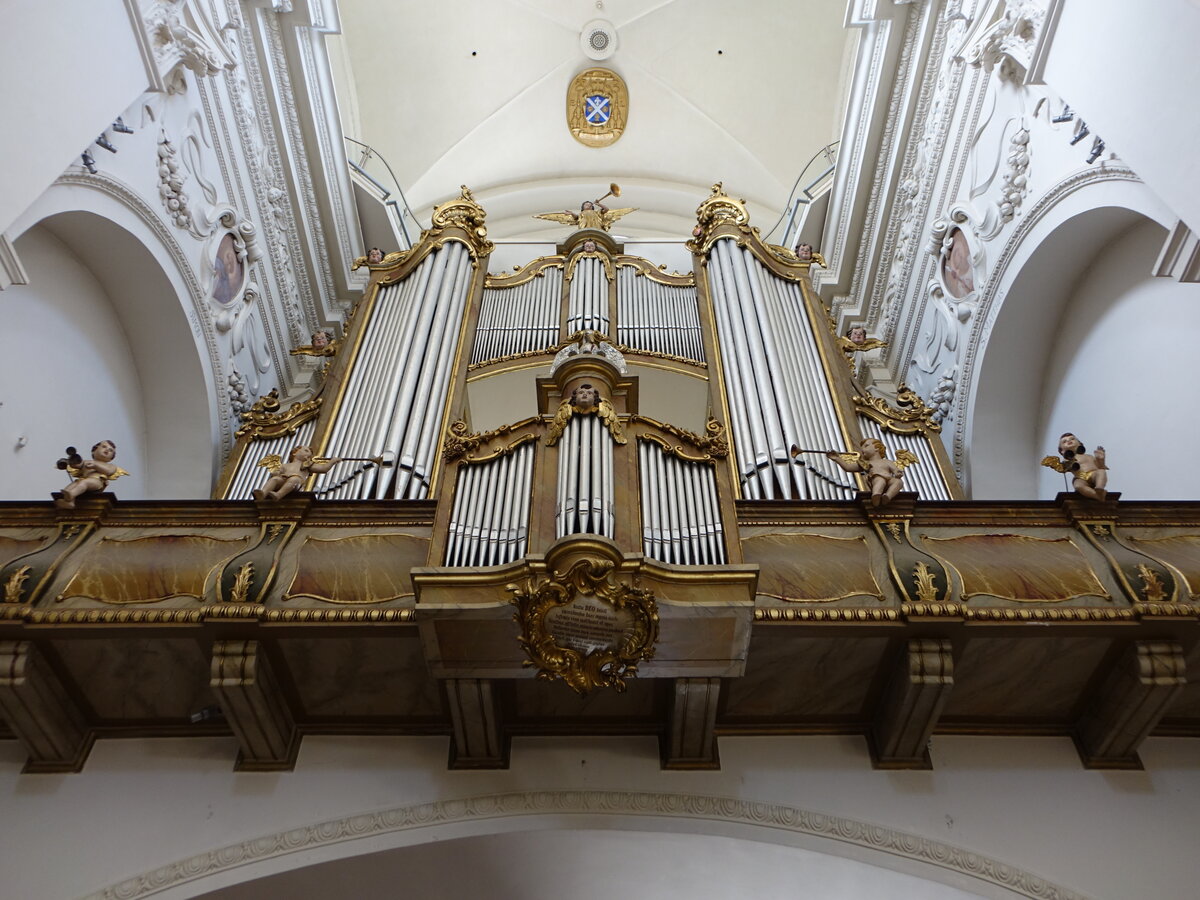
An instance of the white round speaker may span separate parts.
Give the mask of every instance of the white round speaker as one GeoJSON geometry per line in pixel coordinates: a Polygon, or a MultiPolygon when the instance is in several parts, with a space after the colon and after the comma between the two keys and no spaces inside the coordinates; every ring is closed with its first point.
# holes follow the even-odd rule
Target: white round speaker
{"type": "Polygon", "coordinates": [[[581,31],[580,40],[582,50],[588,57],[594,60],[603,60],[611,57],[617,48],[618,40],[616,30],[612,23],[602,19],[596,19],[587,23],[581,31]]]}

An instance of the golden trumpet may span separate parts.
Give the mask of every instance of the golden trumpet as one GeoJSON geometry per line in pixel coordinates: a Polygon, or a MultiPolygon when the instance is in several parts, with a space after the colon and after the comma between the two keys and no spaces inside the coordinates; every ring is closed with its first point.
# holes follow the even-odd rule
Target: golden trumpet
{"type": "Polygon", "coordinates": [[[609,196],[620,197],[621,193],[621,190],[618,184],[614,183],[610,183],[610,189],[608,193],[599,198],[595,201],[597,204],[601,202],[609,196]]]}

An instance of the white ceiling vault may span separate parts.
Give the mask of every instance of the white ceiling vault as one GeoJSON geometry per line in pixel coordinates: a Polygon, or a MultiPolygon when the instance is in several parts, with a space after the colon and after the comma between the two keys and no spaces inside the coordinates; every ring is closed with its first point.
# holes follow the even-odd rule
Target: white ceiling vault
{"type": "Polygon", "coordinates": [[[775,222],[801,169],[819,149],[839,136],[856,32],[843,28],[845,0],[537,0],[339,0],[342,34],[330,38],[344,132],[374,148],[389,164],[419,219],[427,222],[430,209],[468,184],[489,212],[489,234],[496,239],[556,239],[565,235],[564,228],[530,218],[534,213],[572,208],[604,193],[613,180],[622,186],[620,205],[640,208],[614,229],[629,238],[681,238],[691,230],[696,206],[716,180],[751,204],[752,221],[765,230],[775,222]],[[567,86],[577,73],[595,64],[613,69],[627,82],[630,104],[626,132],[613,146],[599,149],[582,146],[568,132],[565,110],[567,86]],[[581,28],[597,18],[610,21],[618,34],[616,53],[599,64],[585,56],[580,44],[581,28]]]}

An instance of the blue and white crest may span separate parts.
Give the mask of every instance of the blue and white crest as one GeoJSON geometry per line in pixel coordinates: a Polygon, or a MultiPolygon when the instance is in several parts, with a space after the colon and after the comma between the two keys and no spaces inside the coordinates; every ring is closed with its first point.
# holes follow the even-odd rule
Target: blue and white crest
{"type": "Polygon", "coordinates": [[[599,94],[586,96],[584,116],[589,125],[600,126],[607,124],[612,114],[612,105],[609,97],[599,94]]]}

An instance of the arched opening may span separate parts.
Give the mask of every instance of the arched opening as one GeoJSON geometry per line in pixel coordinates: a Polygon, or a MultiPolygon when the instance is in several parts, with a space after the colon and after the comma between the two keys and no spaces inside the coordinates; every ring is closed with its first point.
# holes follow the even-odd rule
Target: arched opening
{"type": "Polygon", "coordinates": [[[983,895],[922,877],[827,853],[720,835],[564,828],[555,830],[504,832],[426,843],[295,868],[198,895],[209,900],[274,900],[280,898],[352,896],[361,900],[391,900],[403,884],[403,895],[435,900],[482,896],[494,900],[605,900],[612,897],[653,897],[665,900],[724,900],[731,897],[819,896],[828,900],[859,900],[866,897],[887,897],[893,900],[969,900],[983,895]]]}
{"type": "Polygon", "coordinates": [[[1194,496],[1200,491],[1200,477],[1185,489],[1178,479],[1136,465],[1152,442],[1164,438],[1176,394],[1168,385],[1179,380],[1165,374],[1179,354],[1165,354],[1161,334],[1164,314],[1177,322],[1170,343],[1183,347],[1189,339],[1184,334],[1200,335],[1200,321],[1185,304],[1194,304],[1195,286],[1153,276],[1152,270],[1166,233],[1140,184],[1097,184],[1069,195],[1026,223],[997,265],[979,313],[983,318],[976,363],[970,377],[965,433],[962,445],[971,496],[977,499],[1048,499],[1065,488],[1062,476],[1038,465],[1043,456],[1054,454],[1061,431],[1078,431],[1087,445],[1105,444],[1111,465],[1128,470],[1112,476],[1109,485],[1128,499],[1194,496]]]}
{"type": "Polygon", "coordinates": [[[178,290],[151,249],[130,231],[105,216],[90,211],[72,210],[49,213],[18,236],[14,246],[29,275],[29,284],[11,287],[3,296],[8,318],[8,351],[0,357],[0,381],[9,391],[0,399],[10,461],[0,472],[0,492],[7,499],[41,499],[63,485],[65,476],[53,466],[67,445],[75,445],[85,456],[94,442],[109,438],[118,445],[117,463],[131,473],[110,488],[122,499],[207,497],[212,481],[214,437],[206,373],[178,290]]]}

